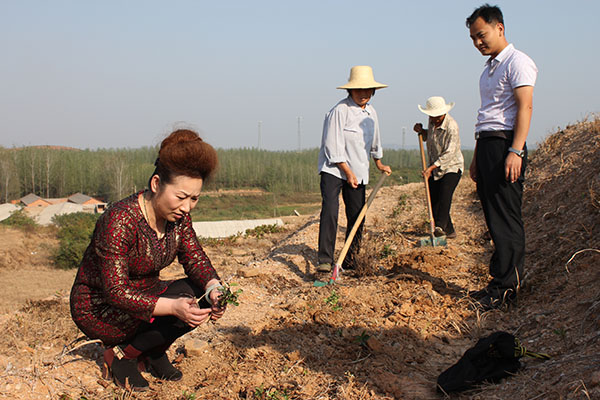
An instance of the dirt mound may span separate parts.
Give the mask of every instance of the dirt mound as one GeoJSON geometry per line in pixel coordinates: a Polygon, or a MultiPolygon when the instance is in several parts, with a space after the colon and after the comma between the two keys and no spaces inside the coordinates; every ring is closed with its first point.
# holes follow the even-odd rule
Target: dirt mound
{"type": "Polygon", "coordinates": [[[549,136],[536,152],[527,175],[527,189],[525,193],[523,211],[527,234],[527,260],[526,289],[535,307],[527,306],[520,330],[534,341],[551,350],[555,359],[540,365],[532,376],[543,376],[549,395],[557,397],[561,394],[568,398],[594,398],[600,395],[599,381],[600,375],[600,292],[598,285],[600,278],[600,246],[597,241],[600,236],[600,128],[600,117],[596,116],[561,130],[549,136]]]}
{"type": "MultiPolygon", "coordinates": [[[[543,264],[552,265],[558,258],[565,263],[577,251],[587,248],[599,247],[596,240],[600,233],[600,117],[566,127],[548,137],[535,153],[527,177],[527,189],[525,194],[523,211],[527,224],[531,252],[536,255],[532,260],[533,265],[543,268],[543,264]]],[[[599,259],[593,252],[579,255],[574,262],[588,264],[599,259]]]]}
{"type": "MultiPolygon", "coordinates": [[[[600,397],[600,324],[600,305],[598,255],[593,239],[599,235],[599,123],[597,119],[575,124],[549,137],[532,157],[523,204],[527,235],[526,286],[517,304],[508,311],[474,312],[464,292],[484,286],[488,279],[487,265],[493,246],[484,236],[486,229],[473,183],[464,178],[456,191],[452,214],[459,235],[445,247],[417,248],[414,242],[427,234],[427,213],[421,184],[382,188],[368,215],[359,268],[360,273],[347,271],[337,285],[314,288],[315,274],[318,215],[286,219],[286,231],[253,238],[207,242],[206,250],[224,279],[243,288],[239,307],[230,308],[220,322],[201,327],[177,341],[168,354],[185,374],[181,382],[161,382],[150,377],[152,391],[142,394],[128,394],[100,378],[101,347],[93,342],[69,352],[80,333],[70,320],[66,294],[60,291],[52,298],[25,304],[20,311],[3,315],[0,327],[6,334],[0,336],[0,392],[5,398],[52,399],[201,399],[437,399],[435,379],[481,337],[499,329],[514,333],[529,350],[548,353],[553,359],[543,362],[527,359],[520,373],[498,384],[487,384],[453,397],[459,399],[513,398],[548,399],[588,399],[600,397]],[[202,356],[186,354],[186,342],[194,338],[202,356]]],[[[162,274],[171,279],[182,275],[181,267],[175,264],[162,274]]],[[[21,272],[0,255],[4,268],[17,278],[21,272]]],[[[345,224],[342,216],[337,248],[341,248],[345,224]]],[[[64,279],[66,288],[73,281],[64,279]]]]}
{"type": "Polygon", "coordinates": [[[25,265],[36,266],[48,265],[51,258],[52,254],[56,249],[58,244],[56,237],[56,231],[51,229],[41,228],[35,230],[26,231],[15,229],[0,225],[0,269],[18,269],[25,265]]]}

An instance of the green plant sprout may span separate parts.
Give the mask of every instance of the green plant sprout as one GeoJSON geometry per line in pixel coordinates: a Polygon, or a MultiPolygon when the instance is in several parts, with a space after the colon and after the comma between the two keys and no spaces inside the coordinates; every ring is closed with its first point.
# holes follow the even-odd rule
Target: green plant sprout
{"type": "Polygon", "coordinates": [[[244,232],[246,237],[250,236],[254,236],[259,239],[263,237],[264,235],[268,234],[281,232],[283,229],[276,224],[271,224],[273,225],[261,225],[256,227],[252,229],[248,229],[244,232]]]}
{"type": "Polygon", "coordinates": [[[566,338],[567,332],[565,328],[564,327],[560,327],[553,330],[553,333],[557,335],[563,340],[567,339],[566,338]]]}
{"type": "Polygon", "coordinates": [[[407,194],[403,194],[399,197],[398,204],[394,208],[392,213],[392,217],[395,218],[400,216],[401,214],[405,209],[406,208],[408,195],[407,194]]]}
{"type": "Polygon", "coordinates": [[[187,390],[184,390],[182,394],[178,399],[179,400],[196,400],[196,394],[192,392],[188,392],[187,390]]]}
{"type": "Polygon", "coordinates": [[[380,258],[385,258],[396,255],[396,251],[394,250],[390,244],[386,244],[383,248],[380,253],[380,258]]]}
{"type": "Polygon", "coordinates": [[[263,387],[263,383],[262,385],[254,390],[254,396],[259,399],[270,400],[289,400],[290,398],[285,389],[281,392],[274,388],[266,389],[263,387]]]}
{"type": "Polygon", "coordinates": [[[265,392],[265,390],[263,386],[263,384],[260,385],[262,386],[255,388],[254,392],[254,396],[260,398],[262,398],[265,392]]]}
{"type": "Polygon", "coordinates": [[[355,341],[361,346],[366,347],[367,345],[367,341],[368,341],[370,337],[371,336],[367,334],[366,331],[364,331],[359,335],[355,336],[355,341]]]}
{"type": "Polygon", "coordinates": [[[329,305],[333,311],[337,311],[342,309],[342,306],[338,304],[339,302],[340,297],[335,290],[332,290],[329,296],[325,299],[325,303],[329,305]]]}
{"type": "Polygon", "coordinates": [[[224,283],[223,286],[218,289],[221,293],[221,295],[217,304],[218,308],[222,308],[230,304],[235,306],[239,306],[239,302],[238,300],[239,294],[243,292],[243,290],[239,289],[232,291],[231,287],[238,285],[235,283],[227,284],[229,283],[224,283]]]}

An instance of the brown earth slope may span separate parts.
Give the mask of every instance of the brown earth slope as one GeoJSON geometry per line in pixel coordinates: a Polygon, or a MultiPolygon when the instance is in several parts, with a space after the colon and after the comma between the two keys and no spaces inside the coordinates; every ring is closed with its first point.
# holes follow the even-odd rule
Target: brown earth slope
{"type": "MultiPolygon", "coordinates": [[[[13,279],[8,286],[3,278],[3,312],[0,323],[0,398],[19,399],[348,399],[432,399],[444,397],[436,392],[435,379],[481,337],[500,329],[516,334],[529,349],[550,354],[552,359],[544,362],[526,359],[522,371],[498,384],[486,384],[452,398],[463,399],[600,399],[600,301],[598,255],[600,192],[600,123],[597,119],[573,125],[549,137],[532,158],[523,208],[528,238],[526,286],[517,304],[508,310],[480,314],[471,310],[465,291],[481,287],[487,282],[487,264],[493,245],[484,239],[485,227],[473,183],[463,178],[455,196],[453,215],[459,234],[447,247],[415,248],[415,240],[426,234],[426,211],[421,184],[382,188],[369,213],[361,258],[361,274],[347,273],[337,285],[314,288],[318,215],[287,218],[285,232],[206,244],[206,250],[225,281],[238,283],[243,290],[239,307],[231,307],[220,322],[202,327],[178,341],[169,352],[185,375],[181,382],[161,382],[151,378],[151,391],[143,394],[129,394],[100,379],[101,346],[91,343],[67,353],[80,334],[69,318],[67,296],[73,272],[52,283],[43,276],[51,267],[49,261],[26,266],[41,273],[36,277],[24,272],[28,257],[17,259],[0,246],[0,273],[13,279]],[[34,281],[55,294],[32,290],[27,303],[15,294],[18,287],[32,287],[34,281]],[[183,350],[192,339],[196,340],[194,355],[183,350]]],[[[34,242],[13,241],[12,247],[25,255],[34,242]]],[[[176,264],[164,272],[165,279],[181,276],[181,269],[176,264]]],[[[2,228],[0,244],[21,233],[2,228]]],[[[50,239],[39,238],[36,243],[54,244],[50,239]]]]}

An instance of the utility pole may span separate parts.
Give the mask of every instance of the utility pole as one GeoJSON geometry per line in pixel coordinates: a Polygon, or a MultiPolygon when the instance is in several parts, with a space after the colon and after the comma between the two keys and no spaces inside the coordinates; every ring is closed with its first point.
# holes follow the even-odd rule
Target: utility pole
{"type": "Polygon", "coordinates": [[[405,141],[406,127],[402,127],[402,150],[406,149],[405,148],[405,141]]]}
{"type": "Polygon", "coordinates": [[[301,122],[302,118],[303,117],[299,116],[297,118],[297,126],[298,144],[298,151],[301,151],[301,122]]]}
{"type": "Polygon", "coordinates": [[[262,121],[258,121],[258,147],[259,151],[261,147],[261,135],[262,125],[262,121]]]}

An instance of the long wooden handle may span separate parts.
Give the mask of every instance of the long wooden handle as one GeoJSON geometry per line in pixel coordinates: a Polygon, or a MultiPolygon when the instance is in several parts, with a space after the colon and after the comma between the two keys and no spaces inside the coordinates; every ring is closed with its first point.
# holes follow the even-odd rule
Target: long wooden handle
{"type": "Polygon", "coordinates": [[[381,177],[373,189],[367,201],[361,210],[358,216],[356,221],[353,226],[347,238],[338,258],[336,265],[341,265],[349,249],[353,239],[361,223],[365,216],[368,209],[373,201],[378,190],[379,190],[388,174],[382,173],[381,177]]]}
{"type": "MultiPolygon", "coordinates": [[[[430,231],[432,238],[433,243],[433,239],[435,227],[435,222],[433,216],[429,187],[427,178],[423,177],[425,186],[427,201],[428,211],[430,222],[430,231]]],[[[422,135],[419,132],[418,136],[423,170],[424,172],[427,168],[425,157],[422,135]]]]}

